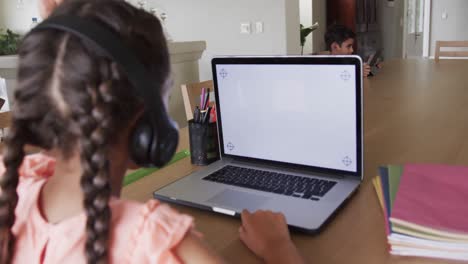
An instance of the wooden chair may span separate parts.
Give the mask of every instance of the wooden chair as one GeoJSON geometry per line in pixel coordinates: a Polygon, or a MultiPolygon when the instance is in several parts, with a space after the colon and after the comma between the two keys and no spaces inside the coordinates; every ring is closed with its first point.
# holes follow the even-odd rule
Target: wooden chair
{"type": "MultiPolygon", "coordinates": [[[[193,111],[197,105],[198,107],[200,103],[200,99],[202,88],[210,88],[210,92],[214,92],[214,85],[212,80],[202,82],[198,83],[186,84],[181,85],[181,88],[187,120],[193,119],[193,111]]],[[[213,96],[210,96],[210,101],[214,100],[213,96]]]]}
{"type": "MultiPolygon", "coordinates": [[[[11,121],[11,113],[12,112],[9,111],[5,112],[1,112],[0,115],[0,134],[1,132],[0,139],[0,155],[3,151],[4,147],[4,137],[6,132],[5,129],[9,127],[10,127],[11,121]]],[[[26,145],[25,150],[26,154],[31,154],[39,152],[41,149],[37,147],[29,145],[26,145]]]]}
{"type": "MultiPolygon", "coordinates": [[[[8,110],[8,112],[4,112],[0,113],[0,134],[1,132],[0,138],[0,142],[2,142],[4,141],[5,133],[5,128],[9,127],[11,122],[11,114],[8,110]]],[[[0,152],[1,152],[3,148],[3,144],[0,144],[0,152]]]]}
{"type": "Polygon", "coordinates": [[[447,51],[445,50],[443,51],[440,49],[445,48],[468,48],[468,41],[436,41],[435,60],[439,61],[440,57],[468,57],[468,50],[455,50],[447,51]]]}

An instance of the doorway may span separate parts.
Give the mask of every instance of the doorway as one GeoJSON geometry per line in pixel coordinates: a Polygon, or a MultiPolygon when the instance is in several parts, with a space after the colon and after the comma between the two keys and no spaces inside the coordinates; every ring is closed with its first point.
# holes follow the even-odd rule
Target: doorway
{"type": "Polygon", "coordinates": [[[405,0],[405,9],[403,43],[403,58],[415,58],[428,57],[429,53],[430,15],[430,10],[431,0],[405,0]]]}
{"type": "MultiPolygon", "coordinates": [[[[312,0],[300,0],[300,22],[304,27],[308,27],[312,26],[313,22],[312,15],[313,17],[313,4],[312,0]]],[[[311,54],[313,51],[313,34],[309,34],[306,38],[306,39],[305,43],[303,48],[302,46],[302,54],[311,54]]]]}

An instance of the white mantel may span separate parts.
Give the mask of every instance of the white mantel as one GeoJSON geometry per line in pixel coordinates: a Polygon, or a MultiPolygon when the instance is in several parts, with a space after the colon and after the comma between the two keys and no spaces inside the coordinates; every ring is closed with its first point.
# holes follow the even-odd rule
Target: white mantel
{"type": "Polygon", "coordinates": [[[18,60],[16,55],[12,56],[0,56],[0,68],[1,70],[8,69],[16,69],[17,62],[18,60]]]}
{"type": "MultiPolygon", "coordinates": [[[[169,42],[168,45],[169,52],[171,56],[171,63],[179,63],[187,61],[199,60],[203,52],[206,48],[206,41],[192,41],[190,42],[169,42]]],[[[9,69],[17,69],[18,57],[15,55],[10,55],[8,56],[0,56],[0,70],[9,69]]]]}
{"type": "Polygon", "coordinates": [[[187,61],[199,60],[202,54],[206,48],[206,41],[192,41],[190,42],[169,42],[168,46],[169,52],[171,56],[171,63],[179,63],[187,61]]]}
{"type": "MultiPolygon", "coordinates": [[[[169,110],[172,117],[178,122],[181,127],[186,126],[186,120],[183,101],[180,88],[180,84],[187,83],[199,82],[199,69],[198,62],[206,48],[206,41],[193,41],[191,42],[169,42],[168,47],[171,58],[172,70],[174,85],[170,99],[169,110]]],[[[11,98],[15,77],[16,79],[16,70],[18,62],[18,56],[0,56],[0,77],[7,79],[7,85],[10,102],[12,102],[12,96],[11,98]]]]}

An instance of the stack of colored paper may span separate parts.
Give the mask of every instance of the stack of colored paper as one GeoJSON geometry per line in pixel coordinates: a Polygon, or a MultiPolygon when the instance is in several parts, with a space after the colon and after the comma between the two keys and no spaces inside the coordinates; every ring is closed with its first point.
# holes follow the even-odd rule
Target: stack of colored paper
{"type": "Polygon", "coordinates": [[[392,165],[379,167],[379,175],[372,180],[383,210],[387,231],[387,236],[391,254],[399,255],[429,257],[460,260],[468,260],[468,167],[440,165],[412,165],[398,166],[392,165]]]}

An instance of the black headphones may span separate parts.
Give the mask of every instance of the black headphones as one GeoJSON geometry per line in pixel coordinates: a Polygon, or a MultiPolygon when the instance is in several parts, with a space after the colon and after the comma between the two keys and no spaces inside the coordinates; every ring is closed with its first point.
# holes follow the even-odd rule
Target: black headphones
{"type": "Polygon", "coordinates": [[[129,150],[132,160],[138,165],[146,167],[160,167],[168,163],[173,156],[177,147],[179,135],[177,125],[169,116],[161,98],[160,91],[161,87],[155,87],[147,71],[143,65],[129,48],[123,43],[118,35],[95,22],[75,16],[55,16],[47,19],[33,29],[33,31],[52,29],[64,31],[91,42],[119,65],[126,74],[135,91],[135,95],[142,99],[145,104],[145,111],[142,117],[138,120],[135,128],[131,134],[129,150]]]}

